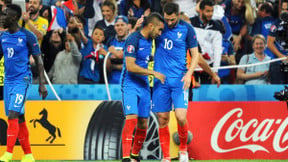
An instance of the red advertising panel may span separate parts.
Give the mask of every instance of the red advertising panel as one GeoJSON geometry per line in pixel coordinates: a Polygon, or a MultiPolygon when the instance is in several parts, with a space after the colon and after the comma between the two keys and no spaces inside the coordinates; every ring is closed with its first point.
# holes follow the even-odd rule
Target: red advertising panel
{"type": "Polygon", "coordinates": [[[272,102],[190,102],[189,104],[188,115],[189,129],[193,134],[193,139],[189,146],[189,156],[194,158],[203,160],[214,159],[288,159],[288,112],[286,102],[272,102]]]}

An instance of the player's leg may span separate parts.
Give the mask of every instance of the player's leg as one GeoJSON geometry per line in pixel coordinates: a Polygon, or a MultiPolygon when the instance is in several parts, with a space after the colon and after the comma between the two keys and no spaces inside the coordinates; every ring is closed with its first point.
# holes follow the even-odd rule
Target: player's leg
{"type": "Polygon", "coordinates": [[[140,93],[140,97],[138,105],[138,119],[136,131],[134,136],[134,140],[131,155],[131,159],[133,159],[136,161],[140,161],[139,157],[139,153],[142,147],[145,140],[147,131],[148,123],[148,119],[150,115],[151,101],[150,88],[148,87],[146,88],[139,88],[138,91],[139,95],[140,93]]]}
{"type": "Polygon", "coordinates": [[[19,130],[18,139],[24,153],[25,154],[21,162],[34,162],[35,160],[32,154],[31,148],[29,140],[29,132],[26,123],[25,119],[24,114],[19,116],[19,130]]]}
{"type": "Polygon", "coordinates": [[[4,87],[4,94],[5,110],[6,114],[8,117],[7,139],[7,147],[6,151],[3,156],[0,157],[0,161],[7,162],[11,161],[12,159],[13,152],[14,146],[16,142],[18,136],[19,128],[19,122],[18,124],[19,119],[19,115],[21,111],[20,107],[17,106],[19,105],[14,105],[16,98],[16,96],[14,92],[13,84],[6,84],[4,87]]]}
{"type": "Polygon", "coordinates": [[[170,134],[168,125],[170,117],[170,112],[172,108],[171,102],[170,91],[168,86],[167,85],[170,79],[166,78],[166,81],[163,86],[159,80],[155,79],[154,82],[153,92],[152,103],[152,111],[156,113],[157,113],[159,125],[159,138],[162,151],[163,155],[163,160],[170,161],[170,134]]]}
{"type": "Polygon", "coordinates": [[[187,150],[188,128],[187,119],[188,97],[188,90],[185,91],[183,88],[183,83],[181,82],[181,78],[175,78],[172,90],[172,101],[174,105],[175,109],[175,113],[177,122],[179,138],[180,142],[179,149],[179,158],[180,162],[189,162],[187,150]]]}
{"type": "Polygon", "coordinates": [[[128,162],[130,161],[130,156],[132,141],[133,132],[137,123],[138,112],[137,101],[137,93],[135,88],[131,88],[123,87],[122,90],[122,101],[123,109],[125,116],[125,124],[122,131],[122,161],[125,162],[127,161],[128,162]]]}

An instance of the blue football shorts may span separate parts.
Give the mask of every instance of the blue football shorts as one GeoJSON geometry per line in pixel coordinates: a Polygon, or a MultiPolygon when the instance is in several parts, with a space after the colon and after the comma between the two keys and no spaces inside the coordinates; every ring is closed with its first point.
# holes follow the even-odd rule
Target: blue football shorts
{"type": "Polygon", "coordinates": [[[134,87],[122,87],[122,103],[125,116],[128,115],[136,114],[139,117],[147,118],[150,116],[151,104],[151,99],[150,88],[148,87],[144,88],[134,87]]]}
{"type": "Polygon", "coordinates": [[[23,82],[13,83],[5,83],[4,86],[4,98],[5,112],[8,117],[9,111],[10,110],[12,110],[20,113],[20,115],[23,115],[25,111],[25,102],[28,96],[28,91],[30,87],[30,85],[29,81],[25,81],[25,79],[23,82]]]}
{"type": "Polygon", "coordinates": [[[180,78],[169,78],[167,77],[164,84],[161,83],[161,81],[155,78],[154,81],[153,93],[152,100],[152,112],[168,112],[172,110],[172,103],[174,106],[174,108],[186,108],[187,110],[188,104],[188,90],[185,91],[183,88],[184,82],[181,82],[182,77],[180,78]]]}

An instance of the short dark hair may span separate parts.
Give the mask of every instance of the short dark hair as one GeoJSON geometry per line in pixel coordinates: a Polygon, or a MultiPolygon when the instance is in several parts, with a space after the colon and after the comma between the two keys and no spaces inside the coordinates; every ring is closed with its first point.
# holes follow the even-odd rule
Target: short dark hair
{"type": "Polygon", "coordinates": [[[269,2],[265,2],[263,3],[262,3],[259,9],[261,11],[265,11],[267,13],[272,14],[273,12],[273,7],[271,3],[269,2]]]}
{"type": "Polygon", "coordinates": [[[214,6],[215,5],[214,1],[210,0],[202,0],[200,3],[199,7],[202,11],[205,7],[206,6],[214,6]]]}
{"type": "Polygon", "coordinates": [[[128,24],[131,24],[132,28],[134,28],[135,24],[136,26],[137,18],[135,17],[128,17],[128,24]]]}
{"type": "Polygon", "coordinates": [[[164,19],[163,18],[160,14],[156,12],[151,12],[149,16],[144,18],[143,26],[146,26],[150,23],[155,23],[155,20],[157,20],[163,23],[164,23],[164,19]]]}
{"type": "Polygon", "coordinates": [[[163,8],[163,12],[169,15],[173,14],[174,12],[177,16],[179,13],[179,5],[175,3],[169,2],[170,3],[166,3],[163,8]]]}
{"type": "Polygon", "coordinates": [[[3,0],[4,4],[9,5],[7,4],[12,4],[12,0],[3,0]]]}
{"type": "Polygon", "coordinates": [[[115,14],[116,8],[116,4],[109,0],[105,0],[102,4],[102,8],[103,6],[107,6],[111,8],[114,14],[115,14]]]}
{"type": "Polygon", "coordinates": [[[105,37],[105,29],[100,25],[95,25],[94,30],[93,28],[93,32],[97,29],[101,30],[102,31],[103,31],[105,37]]]}
{"type": "Polygon", "coordinates": [[[17,21],[18,20],[20,19],[22,15],[22,11],[20,6],[16,4],[9,4],[8,6],[7,4],[7,8],[8,8],[16,12],[17,16],[16,14],[17,17],[17,21]]]}

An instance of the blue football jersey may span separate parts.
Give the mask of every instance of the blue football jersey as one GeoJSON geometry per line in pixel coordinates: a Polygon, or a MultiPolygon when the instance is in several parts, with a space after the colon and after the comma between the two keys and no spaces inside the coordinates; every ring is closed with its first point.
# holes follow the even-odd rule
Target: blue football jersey
{"type": "Polygon", "coordinates": [[[166,23],[163,31],[161,36],[156,39],[156,50],[154,58],[154,70],[163,74],[167,77],[178,77],[182,76],[187,71],[186,62],[186,54],[188,49],[192,48],[197,47],[197,40],[195,32],[192,26],[184,21],[180,20],[178,24],[173,28],[169,28],[166,23]]]}
{"type": "Polygon", "coordinates": [[[0,48],[0,55],[4,55],[5,78],[5,82],[12,82],[23,81],[24,76],[25,77],[31,77],[31,72],[30,68],[29,57],[32,53],[32,55],[37,55],[41,54],[37,38],[36,37],[33,33],[23,28],[20,29],[20,30],[15,33],[12,34],[7,31],[3,32],[0,38],[0,43],[2,48],[0,48]]]}
{"type": "MultiPolygon", "coordinates": [[[[136,32],[132,33],[126,40],[124,48],[124,57],[133,57],[136,59],[135,63],[139,66],[143,68],[148,68],[148,63],[152,48],[152,39],[147,39],[142,36],[139,30],[136,32]]],[[[144,87],[149,87],[149,85],[148,76],[138,75],[134,73],[128,72],[126,66],[126,62],[124,58],[121,76],[121,85],[126,87],[129,86],[133,87],[137,86],[144,87]]]]}

